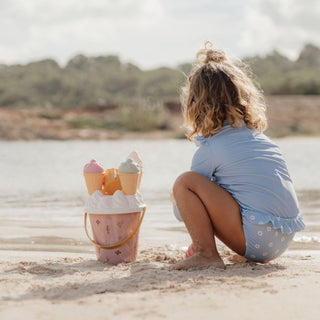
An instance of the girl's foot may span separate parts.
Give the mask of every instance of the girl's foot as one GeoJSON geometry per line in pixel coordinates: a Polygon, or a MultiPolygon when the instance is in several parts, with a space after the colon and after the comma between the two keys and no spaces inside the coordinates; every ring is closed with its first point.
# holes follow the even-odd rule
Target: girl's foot
{"type": "MultiPolygon", "coordinates": [[[[227,258],[230,262],[239,263],[245,262],[249,262],[251,261],[247,259],[242,256],[238,255],[239,254],[235,254],[227,258]]],[[[264,264],[268,264],[271,262],[269,261],[263,261],[265,262],[260,262],[258,263],[264,264]]]]}
{"type": "Polygon", "coordinates": [[[235,254],[227,258],[230,262],[238,263],[247,262],[248,260],[242,256],[238,255],[239,254],[235,254]]]}
{"type": "Polygon", "coordinates": [[[224,269],[225,269],[225,266],[223,261],[220,257],[208,258],[203,256],[199,253],[198,252],[196,253],[190,257],[177,263],[170,267],[171,270],[187,270],[191,268],[205,267],[205,266],[209,267],[210,266],[215,268],[224,269]]]}

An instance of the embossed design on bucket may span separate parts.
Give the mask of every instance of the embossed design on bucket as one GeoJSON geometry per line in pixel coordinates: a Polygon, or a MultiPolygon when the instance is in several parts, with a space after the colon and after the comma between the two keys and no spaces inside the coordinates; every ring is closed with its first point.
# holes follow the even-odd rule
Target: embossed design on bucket
{"type": "Polygon", "coordinates": [[[90,240],[96,247],[96,254],[99,261],[115,264],[126,262],[132,262],[136,261],[138,245],[139,230],[146,208],[144,208],[139,212],[134,212],[118,214],[106,214],[88,213],[93,235],[93,240],[89,235],[87,229],[87,212],[85,215],[85,230],[90,240]]]}

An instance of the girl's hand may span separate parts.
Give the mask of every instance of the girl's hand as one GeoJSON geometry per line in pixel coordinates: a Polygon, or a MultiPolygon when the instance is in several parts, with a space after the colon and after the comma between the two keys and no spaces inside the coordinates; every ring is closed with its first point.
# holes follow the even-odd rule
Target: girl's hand
{"type": "Polygon", "coordinates": [[[176,203],[175,199],[172,192],[170,195],[170,199],[174,206],[176,203]]]}

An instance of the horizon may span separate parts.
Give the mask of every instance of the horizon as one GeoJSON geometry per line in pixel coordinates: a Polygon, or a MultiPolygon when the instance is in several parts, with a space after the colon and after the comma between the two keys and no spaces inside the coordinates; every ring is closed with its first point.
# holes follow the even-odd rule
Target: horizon
{"type": "Polygon", "coordinates": [[[0,65],[26,64],[47,59],[53,59],[62,67],[72,58],[80,53],[86,56],[117,55],[123,63],[131,63],[143,70],[155,69],[163,66],[173,67],[193,60],[197,51],[201,48],[206,40],[211,40],[214,46],[225,50],[228,56],[242,58],[259,55],[263,56],[275,50],[294,61],[304,46],[309,43],[320,46],[319,22],[320,4],[317,0],[309,0],[309,7],[297,0],[242,0],[228,0],[224,2],[216,1],[200,0],[196,3],[179,0],[138,0],[134,2],[123,0],[115,2],[111,1],[92,0],[88,3],[79,3],[75,0],[67,0],[63,3],[55,4],[48,0],[39,1],[33,0],[23,3],[17,0],[10,0],[0,3],[0,15],[3,27],[0,33],[0,65]]]}

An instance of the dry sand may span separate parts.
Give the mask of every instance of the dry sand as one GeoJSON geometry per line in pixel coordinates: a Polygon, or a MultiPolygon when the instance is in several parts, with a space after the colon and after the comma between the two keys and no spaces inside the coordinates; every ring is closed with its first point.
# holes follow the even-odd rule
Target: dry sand
{"type": "Polygon", "coordinates": [[[141,251],[136,263],[113,266],[97,262],[94,254],[81,254],[42,252],[0,251],[0,320],[29,319],[181,319],[276,319],[319,319],[320,281],[320,251],[289,251],[283,256],[269,264],[235,263],[228,262],[229,251],[220,247],[227,266],[226,270],[217,270],[213,268],[187,271],[169,271],[168,266],[183,256],[183,252],[164,246],[157,248],[150,248],[141,251]]]}

